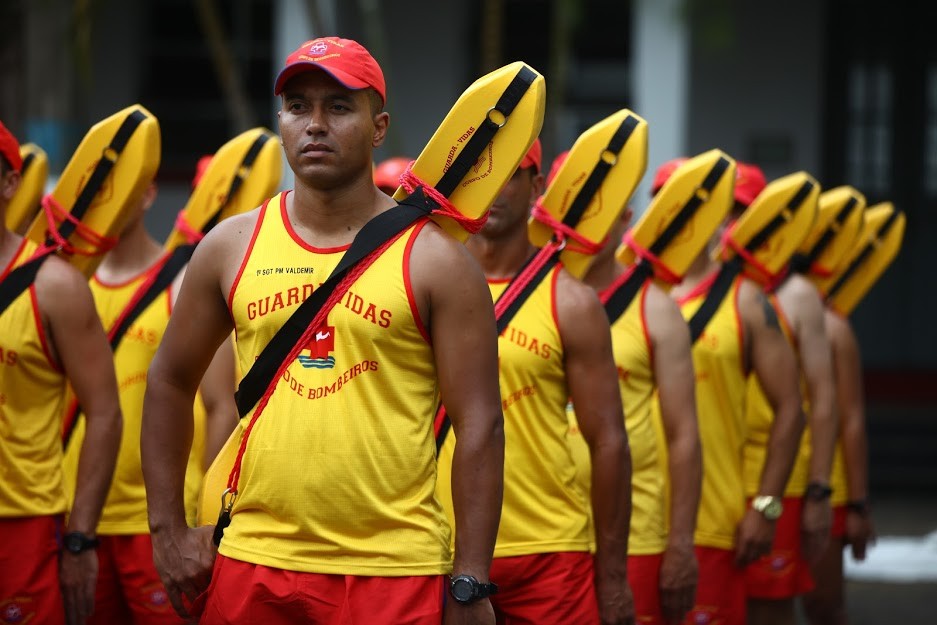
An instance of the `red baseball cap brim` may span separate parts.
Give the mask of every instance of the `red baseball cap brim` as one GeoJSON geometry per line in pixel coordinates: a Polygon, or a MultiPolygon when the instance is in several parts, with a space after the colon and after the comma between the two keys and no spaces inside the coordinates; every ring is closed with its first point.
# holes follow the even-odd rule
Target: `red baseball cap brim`
{"type": "Polygon", "coordinates": [[[531,146],[519,165],[519,169],[524,169],[534,167],[537,173],[540,173],[542,161],[542,145],[540,140],[538,137],[531,146]]]}
{"type": "MultiPolygon", "coordinates": [[[[296,62],[282,69],[276,80],[275,85],[274,95],[280,95],[286,83],[295,76],[304,73],[315,70],[320,70],[329,75],[338,82],[347,88],[353,90],[357,90],[371,87],[371,85],[364,81],[354,77],[343,71],[335,68],[328,68],[319,63],[313,62],[296,62]]],[[[384,100],[384,94],[379,92],[381,96],[384,100]]]]}

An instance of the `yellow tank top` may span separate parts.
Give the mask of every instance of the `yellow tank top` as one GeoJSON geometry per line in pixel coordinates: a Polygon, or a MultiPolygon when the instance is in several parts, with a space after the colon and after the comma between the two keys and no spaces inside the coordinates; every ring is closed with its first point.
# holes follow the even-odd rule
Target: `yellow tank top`
{"type": "MultiPolygon", "coordinates": [[[[140,446],[143,404],[147,371],[161,341],[171,313],[171,291],[167,289],[154,299],[127,330],[114,356],[123,426],[117,463],[97,530],[101,535],[132,535],[149,533],[145,491],[142,473],[140,446]]],[[[104,328],[109,331],[129,305],[137,290],[163,266],[165,257],[136,277],[118,284],[106,283],[94,276],[89,282],[97,312],[104,328]]],[[[186,509],[194,525],[194,507],[201,481],[201,459],[204,448],[204,409],[199,396],[193,408],[195,417],[192,449],[186,474],[185,487],[186,509]]],[[[67,498],[70,508],[74,493],[80,453],[85,434],[85,418],[79,418],[66,448],[64,466],[67,498]]]]}
{"type": "MultiPolygon", "coordinates": [[[[662,553],[666,547],[664,479],[659,462],[656,434],[652,419],[651,407],[656,386],[653,367],[653,355],[645,317],[647,283],[611,328],[613,348],[632,459],[632,507],[628,551],[629,555],[646,555],[662,553]]],[[[569,410],[569,442],[577,468],[577,479],[583,492],[589,494],[591,485],[591,465],[588,447],[579,430],[574,412],[569,410]]]]}
{"type": "Polygon", "coordinates": [[[831,476],[831,480],[830,484],[833,491],[831,498],[831,505],[835,506],[844,505],[849,499],[847,476],[842,441],[838,440],[835,448],[831,476]]]}
{"type": "MultiPolygon", "coordinates": [[[[16,298],[0,316],[0,517],[21,517],[60,514],[66,510],[62,471],[61,425],[66,383],[64,373],[51,357],[37,301],[35,286],[31,286],[16,298]]],[[[0,278],[4,279],[11,269],[29,258],[37,248],[36,244],[25,239],[0,278]]]]}
{"type": "MultiPolygon", "coordinates": [[[[576,470],[567,441],[568,422],[566,414],[568,395],[562,346],[556,318],[555,289],[560,269],[556,268],[537,287],[499,338],[499,373],[505,434],[504,493],[501,519],[494,557],[504,557],[542,553],[589,550],[588,500],[576,483],[576,470]]],[[[439,454],[441,497],[452,519],[450,480],[454,437],[451,432],[439,454]]],[[[507,287],[509,280],[489,281],[489,287],[495,301],[507,287]]]]}
{"type": "MultiPolygon", "coordinates": [[[[703,458],[703,474],[701,498],[694,541],[697,545],[725,549],[734,548],[736,527],[744,515],[746,505],[743,481],[743,448],[746,435],[745,408],[747,380],[743,356],[743,329],[738,309],[740,277],[735,282],[692,349],[694,368],[696,375],[696,394],[700,436],[703,458]]],[[[708,278],[679,302],[684,319],[689,320],[701,305],[713,282],[708,278]]]]}
{"type": "MultiPolygon", "coordinates": [[[[438,396],[434,358],[411,292],[409,260],[412,243],[426,222],[422,221],[401,236],[354,282],[297,358],[286,370],[250,435],[243,461],[237,499],[219,551],[223,555],[251,563],[296,571],[373,576],[428,575],[447,573],[451,568],[448,524],[435,496],[436,468],[433,419],[438,396]]],[[[288,220],[285,193],[270,200],[261,210],[253,238],[231,290],[229,303],[236,330],[238,363],[245,372],[296,308],[334,270],[346,248],[317,249],[299,239],[288,220]]]]}

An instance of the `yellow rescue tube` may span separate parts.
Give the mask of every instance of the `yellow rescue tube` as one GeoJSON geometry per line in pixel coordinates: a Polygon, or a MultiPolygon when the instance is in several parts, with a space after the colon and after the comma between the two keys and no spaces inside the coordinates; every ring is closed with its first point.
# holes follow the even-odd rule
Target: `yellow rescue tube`
{"type": "Polygon", "coordinates": [[[6,219],[6,226],[8,230],[22,234],[33,220],[40,209],[40,203],[46,184],[48,173],[48,158],[45,152],[38,145],[31,143],[21,144],[19,152],[23,162],[21,170],[21,180],[18,188],[7,208],[6,219]]]}

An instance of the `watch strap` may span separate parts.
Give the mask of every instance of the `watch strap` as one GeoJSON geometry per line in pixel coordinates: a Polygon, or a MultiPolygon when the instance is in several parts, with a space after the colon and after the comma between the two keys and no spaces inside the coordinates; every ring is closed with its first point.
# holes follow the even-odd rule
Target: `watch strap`
{"type": "Polygon", "coordinates": [[[828,484],[815,481],[808,483],[803,496],[807,499],[815,501],[822,501],[831,497],[833,490],[828,484]]]}

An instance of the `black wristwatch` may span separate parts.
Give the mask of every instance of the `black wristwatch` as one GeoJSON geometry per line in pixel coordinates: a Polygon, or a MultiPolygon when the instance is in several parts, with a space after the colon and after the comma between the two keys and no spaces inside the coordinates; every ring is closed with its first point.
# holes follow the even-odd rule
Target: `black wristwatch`
{"type": "Polygon", "coordinates": [[[810,482],[807,486],[804,495],[805,499],[816,501],[823,501],[829,498],[832,494],[833,490],[829,485],[818,482],[810,482]]]}
{"type": "Polygon", "coordinates": [[[856,500],[850,500],[846,502],[845,506],[848,512],[854,513],[864,517],[869,514],[869,506],[867,500],[863,499],[858,499],[856,500]]]}
{"type": "Polygon", "coordinates": [[[63,549],[74,554],[78,554],[90,549],[94,549],[98,546],[99,542],[97,538],[90,538],[80,532],[71,532],[63,536],[63,549]]]}
{"type": "Polygon", "coordinates": [[[461,604],[470,604],[477,600],[485,598],[495,594],[499,591],[496,584],[490,582],[485,584],[480,583],[475,577],[468,575],[458,575],[451,578],[449,589],[451,595],[455,601],[461,604]]]}

